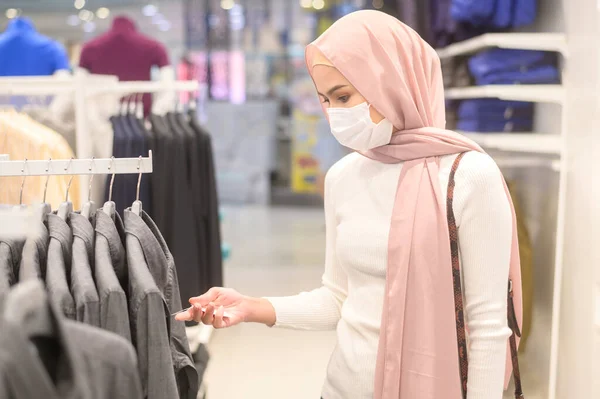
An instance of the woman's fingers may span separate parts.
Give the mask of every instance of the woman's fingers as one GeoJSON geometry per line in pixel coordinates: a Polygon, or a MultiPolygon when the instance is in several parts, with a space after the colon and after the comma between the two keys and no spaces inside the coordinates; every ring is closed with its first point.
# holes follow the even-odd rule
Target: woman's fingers
{"type": "Polygon", "coordinates": [[[214,302],[218,297],[220,293],[221,289],[217,287],[213,287],[204,294],[200,296],[196,297],[193,297],[189,299],[190,304],[204,306],[211,302],[214,302]]]}
{"type": "MultiPolygon", "coordinates": [[[[209,303],[206,307],[204,314],[201,318],[201,320],[204,324],[208,325],[212,325],[214,321],[215,306],[211,303],[209,303]]],[[[198,309],[199,305],[194,305],[195,308],[198,309]]],[[[200,307],[200,312],[202,312],[202,310],[200,307]]]]}
{"type": "Polygon", "coordinates": [[[180,321],[189,321],[196,320],[197,316],[196,317],[197,313],[196,308],[192,306],[188,309],[187,310],[176,315],[175,316],[175,320],[180,321]]]}
{"type": "Polygon", "coordinates": [[[214,319],[213,323],[213,327],[218,329],[226,327],[224,320],[224,315],[225,311],[223,306],[220,306],[217,310],[214,319]]]}

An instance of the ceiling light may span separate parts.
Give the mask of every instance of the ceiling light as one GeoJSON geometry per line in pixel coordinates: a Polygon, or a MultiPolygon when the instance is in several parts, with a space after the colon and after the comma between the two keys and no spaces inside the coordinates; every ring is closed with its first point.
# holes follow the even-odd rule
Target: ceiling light
{"type": "Polygon", "coordinates": [[[84,0],[75,0],[74,3],[74,7],[79,10],[84,8],[86,3],[86,1],[84,0]]]}
{"type": "Polygon", "coordinates": [[[383,8],[384,4],[384,0],[373,0],[373,7],[377,9],[379,9],[383,8]]]}
{"type": "Polygon", "coordinates": [[[324,0],[313,0],[312,3],[313,8],[317,9],[315,10],[320,10],[324,8],[325,7],[325,3],[324,0]]]}
{"type": "Polygon", "coordinates": [[[12,19],[17,17],[19,14],[18,10],[13,8],[10,8],[6,10],[5,15],[8,19],[12,19]]]}
{"type": "Polygon", "coordinates": [[[89,33],[91,33],[95,31],[96,29],[96,24],[93,22],[86,22],[83,27],[84,32],[89,33]]]}
{"type": "Polygon", "coordinates": [[[311,8],[312,6],[312,0],[300,0],[300,4],[302,8],[311,8]]]}
{"type": "Polygon", "coordinates": [[[148,16],[146,17],[151,17],[157,14],[158,10],[158,9],[155,5],[151,4],[147,4],[149,5],[144,6],[142,10],[143,15],[148,16]]]}
{"type": "Polygon", "coordinates": [[[67,24],[71,26],[78,26],[81,22],[81,21],[77,15],[69,15],[71,16],[67,17],[67,24]]]}
{"type": "Polygon", "coordinates": [[[168,31],[171,29],[171,25],[172,26],[170,22],[166,20],[163,20],[159,25],[159,29],[162,31],[168,31]]]}
{"type": "Polygon", "coordinates": [[[225,10],[231,10],[235,5],[235,1],[233,0],[221,0],[221,8],[223,8],[225,10]]]}
{"type": "Polygon", "coordinates": [[[155,24],[159,24],[166,19],[164,17],[162,14],[158,13],[152,16],[152,23],[155,24]]]}
{"type": "Polygon", "coordinates": [[[80,11],[78,15],[81,20],[89,22],[89,21],[93,20],[94,16],[94,15],[91,11],[84,9],[80,11]]]}
{"type": "Polygon", "coordinates": [[[100,19],[104,19],[108,18],[110,14],[110,10],[109,9],[105,7],[100,7],[96,12],[96,16],[100,19]]]}

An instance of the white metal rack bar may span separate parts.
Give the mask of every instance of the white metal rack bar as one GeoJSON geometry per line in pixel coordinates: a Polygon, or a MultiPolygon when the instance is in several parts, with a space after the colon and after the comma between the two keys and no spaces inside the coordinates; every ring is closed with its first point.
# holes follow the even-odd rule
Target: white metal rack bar
{"type": "Polygon", "coordinates": [[[115,84],[102,87],[100,86],[89,89],[86,94],[88,97],[105,93],[153,93],[172,90],[173,91],[182,92],[186,91],[189,92],[199,90],[204,86],[197,81],[175,81],[171,82],[165,81],[153,81],[149,82],[145,81],[130,81],[126,82],[119,82],[115,84]]]}
{"type": "Polygon", "coordinates": [[[475,53],[486,48],[497,47],[506,49],[533,50],[560,52],[563,56],[567,54],[567,45],[565,35],[558,33],[489,33],[465,41],[454,44],[442,49],[437,50],[439,57],[443,59],[475,53]]]}
{"type": "Polygon", "coordinates": [[[130,158],[117,158],[57,160],[8,160],[0,161],[0,176],[41,176],[64,175],[101,175],[124,174],[152,173],[153,169],[152,160],[152,152],[149,151],[148,157],[130,158]]]}
{"type": "Polygon", "coordinates": [[[445,98],[450,99],[494,98],[505,100],[521,101],[540,102],[564,104],[564,92],[561,85],[488,85],[486,86],[476,86],[460,88],[451,88],[445,90],[445,98]]]}
{"type": "Polygon", "coordinates": [[[559,135],[534,133],[482,133],[458,132],[466,136],[485,148],[507,151],[532,153],[554,155],[560,155],[561,151],[561,138],[559,135]]]}
{"type": "Polygon", "coordinates": [[[549,168],[556,172],[560,172],[561,165],[559,160],[545,159],[538,157],[499,157],[493,156],[494,160],[500,168],[549,168]]]}

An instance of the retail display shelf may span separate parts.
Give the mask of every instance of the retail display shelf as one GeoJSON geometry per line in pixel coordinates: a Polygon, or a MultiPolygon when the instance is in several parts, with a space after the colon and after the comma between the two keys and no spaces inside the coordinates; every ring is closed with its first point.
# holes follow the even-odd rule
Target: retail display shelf
{"type": "Polygon", "coordinates": [[[540,102],[563,104],[564,100],[564,92],[561,85],[489,85],[485,86],[475,86],[460,88],[451,88],[445,90],[445,95],[447,99],[493,98],[505,100],[540,102]]]}
{"type": "Polygon", "coordinates": [[[507,49],[532,50],[551,51],[560,53],[566,56],[566,39],[564,34],[556,33],[488,33],[465,41],[459,42],[437,50],[439,57],[444,59],[462,55],[466,55],[471,54],[489,47],[497,47],[507,49]]]}
{"type": "Polygon", "coordinates": [[[465,135],[485,148],[495,149],[505,151],[521,152],[554,155],[560,155],[561,151],[561,139],[559,135],[535,133],[484,133],[458,132],[465,135]]]}

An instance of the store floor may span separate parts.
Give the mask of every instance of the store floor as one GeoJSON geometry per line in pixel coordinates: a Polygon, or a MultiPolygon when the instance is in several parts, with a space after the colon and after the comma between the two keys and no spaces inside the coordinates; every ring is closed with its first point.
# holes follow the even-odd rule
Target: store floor
{"type": "MultiPolygon", "coordinates": [[[[206,377],[207,399],[319,399],[328,360],[335,343],[335,332],[301,332],[267,328],[261,325],[242,325],[230,329],[215,331],[209,347],[211,358],[206,377]]],[[[325,230],[322,211],[310,209],[271,208],[261,207],[227,208],[222,237],[232,246],[232,257],[225,264],[225,284],[245,294],[256,296],[288,295],[319,287],[323,269],[325,230]]]]}

